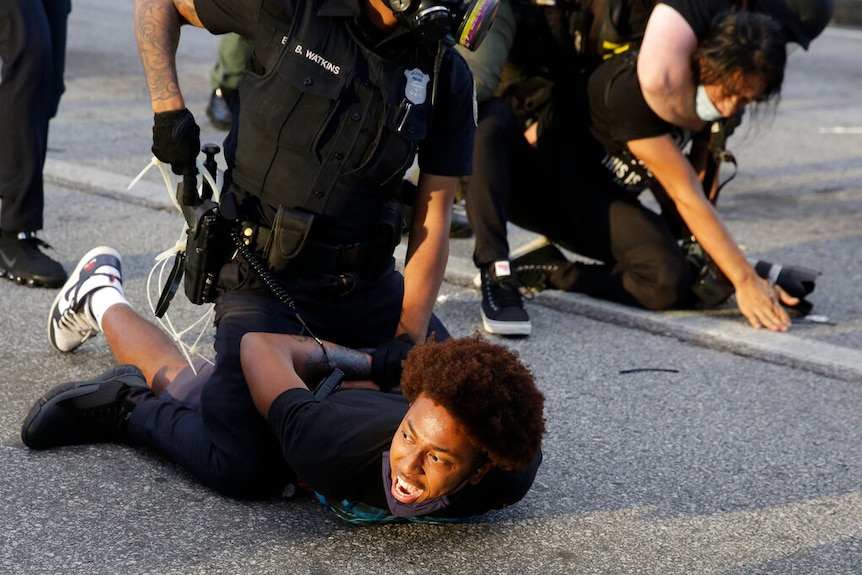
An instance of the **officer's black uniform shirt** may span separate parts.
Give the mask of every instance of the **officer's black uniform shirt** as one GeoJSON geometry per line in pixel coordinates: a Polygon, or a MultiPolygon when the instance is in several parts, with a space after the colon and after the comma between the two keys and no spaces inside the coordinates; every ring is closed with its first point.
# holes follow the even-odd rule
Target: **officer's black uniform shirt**
{"type": "Polygon", "coordinates": [[[397,29],[383,39],[371,35],[358,0],[196,0],[195,5],[202,22],[212,33],[237,32],[245,38],[254,54],[239,87],[240,97],[235,166],[232,175],[241,215],[269,226],[279,204],[316,213],[312,237],[333,243],[365,240],[385,201],[392,196],[418,151],[420,170],[442,176],[468,175],[472,169],[472,147],[475,124],[473,80],[465,61],[453,50],[446,50],[437,74],[436,94],[432,94],[436,47],[421,46],[410,31],[397,29]]]}
{"type": "MultiPolygon", "coordinates": [[[[389,513],[383,476],[383,458],[409,406],[404,396],[367,390],[344,390],[333,393],[321,403],[306,389],[293,389],[282,393],[273,403],[268,414],[269,425],[278,438],[284,457],[291,469],[337,513],[344,519],[357,522],[383,522],[395,520],[389,513]]],[[[526,468],[515,472],[491,471],[477,484],[470,484],[451,496],[449,505],[429,513],[426,519],[441,521],[464,519],[512,504],[523,498],[532,484],[541,459],[541,454],[526,468]]]]}

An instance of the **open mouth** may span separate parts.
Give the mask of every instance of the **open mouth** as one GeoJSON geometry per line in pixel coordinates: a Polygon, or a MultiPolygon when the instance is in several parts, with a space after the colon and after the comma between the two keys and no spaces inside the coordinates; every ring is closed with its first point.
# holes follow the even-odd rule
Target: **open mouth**
{"type": "Polygon", "coordinates": [[[396,475],[392,484],[391,492],[395,499],[404,504],[410,504],[416,502],[423,492],[424,490],[419,487],[404,481],[400,476],[396,475]]]}

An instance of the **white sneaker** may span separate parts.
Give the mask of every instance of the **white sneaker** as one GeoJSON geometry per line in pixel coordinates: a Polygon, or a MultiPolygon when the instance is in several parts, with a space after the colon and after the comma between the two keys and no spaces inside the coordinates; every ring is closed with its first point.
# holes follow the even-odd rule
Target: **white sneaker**
{"type": "Polygon", "coordinates": [[[52,304],[48,318],[48,333],[49,341],[54,348],[62,352],[71,352],[91,337],[101,332],[98,324],[90,309],[87,299],[90,294],[104,287],[112,287],[122,292],[121,265],[121,255],[111,247],[101,246],[92,249],[85,254],[69,277],[52,304]]]}

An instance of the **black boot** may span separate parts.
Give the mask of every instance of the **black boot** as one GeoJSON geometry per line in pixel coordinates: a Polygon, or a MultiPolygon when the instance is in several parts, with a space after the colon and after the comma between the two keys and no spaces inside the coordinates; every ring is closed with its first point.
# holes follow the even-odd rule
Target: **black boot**
{"type": "Polygon", "coordinates": [[[217,129],[226,131],[230,129],[233,123],[234,109],[234,105],[237,94],[237,90],[232,90],[219,87],[213,91],[207,108],[206,113],[210,121],[217,129]]]}
{"type": "Polygon", "coordinates": [[[32,449],[43,449],[67,445],[108,442],[123,443],[128,440],[125,431],[128,418],[134,408],[145,400],[155,397],[140,370],[131,365],[120,365],[89,381],[62,384],[54,388],[41,397],[31,409],[23,424],[21,434],[23,442],[32,449]]]}

